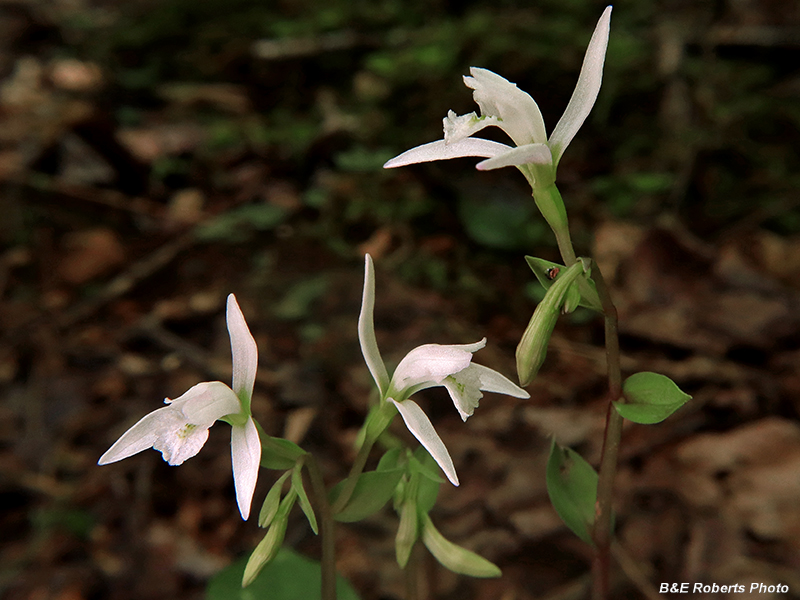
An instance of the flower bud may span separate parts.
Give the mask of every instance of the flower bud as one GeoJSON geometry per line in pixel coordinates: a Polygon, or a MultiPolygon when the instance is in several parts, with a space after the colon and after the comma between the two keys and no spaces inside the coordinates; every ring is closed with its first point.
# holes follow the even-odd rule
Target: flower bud
{"type": "Polygon", "coordinates": [[[246,587],[254,581],[262,569],[275,558],[283,542],[288,521],[287,517],[278,518],[273,521],[263,539],[256,547],[252,553],[245,568],[242,581],[242,587],[246,587]]]}
{"type": "Polygon", "coordinates": [[[516,358],[518,374],[522,386],[528,385],[536,376],[546,356],[547,346],[569,289],[578,276],[584,272],[585,266],[582,258],[579,261],[567,269],[551,286],[546,293],[544,298],[537,306],[516,350],[516,358]]]}
{"type": "Polygon", "coordinates": [[[424,515],[422,522],[422,541],[438,562],[453,572],[474,577],[480,577],[485,578],[501,576],[501,571],[496,565],[476,554],[449,541],[436,529],[428,515],[424,515]]]}
{"type": "Polygon", "coordinates": [[[395,541],[396,556],[398,564],[401,568],[405,568],[414,545],[418,537],[418,514],[416,502],[415,498],[409,498],[404,501],[401,507],[400,514],[400,520],[395,541]]]}

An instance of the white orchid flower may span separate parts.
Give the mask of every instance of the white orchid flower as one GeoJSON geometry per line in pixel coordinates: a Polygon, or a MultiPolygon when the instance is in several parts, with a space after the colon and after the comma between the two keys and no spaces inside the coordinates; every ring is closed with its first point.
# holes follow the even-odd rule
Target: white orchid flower
{"type": "Polygon", "coordinates": [[[426,344],[411,350],[400,362],[390,378],[380,354],[375,336],[373,320],[375,289],[374,265],[368,253],[365,258],[365,276],[361,310],[359,318],[359,340],[366,363],[380,391],[381,401],[393,403],[409,430],[434,458],[451,482],[457,486],[459,482],[452,460],[443,442],[425,413],[410,397],[417,392],[431,387],[442,386],[446,388],[463,421],[472,415],[485,391],[505,394],[520,398],[530,398],[528,393],[494,370],[471,362],[473,353],[485,346],[486,338],[473,344],[457,345],[426,344]]]}
{"type": "Polygon", "coordinates": [[[261,445],[257,429],[251,414],[251,401],[257,366],[257,347],[235,298],[232,293],[227,300],[227,324],[231,342],[233,370],[232,388],[219,381],[196,384],[176,400],[164,399],[168,406],[155,410],[141,419],[120,437],[98,461],[99,465],[109,464],[126,458],[151,447],[161,452],[163,457],[170,465],[177,466],[198,453],[208,438],[208,430],[217,421],[223,419],[232,425],[231,446],[233,474],[238,506],[243,520],[248,519],[261,459],[261,445]]]}
{"type": "Polygon", "coordinates": [[[483,157],[487,159],[477,164],[478,170],[490,170],[508,166],[517,166],[534,187],[545,188],[553,183],[557,166],[564,151],[584,122],[593,107],[599,92],[608,41],[612,7],[608,5],[599,20],[589,43],[575,89],[563,115],[548,138],[541,112],[532,97],[504,78],[488,70],[474,67],[470,69],[471,76],[464,76],[465,85],[474,90],[473,96],[481,111],[480,118],[474,113],[459,116],[451,110],[444,120],[444,139],[419,146],[405,152],[385,163],[384,168],[393,168],[411,164],[463,157],[483,157]],[[498,126],[514,141],[515,147],[471,136],[487,126],[498,126]]]}

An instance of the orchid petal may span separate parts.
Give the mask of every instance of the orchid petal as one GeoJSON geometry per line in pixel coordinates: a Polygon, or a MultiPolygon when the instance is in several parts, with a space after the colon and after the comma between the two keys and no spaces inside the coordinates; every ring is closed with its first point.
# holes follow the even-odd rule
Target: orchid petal
{"type": "Polygon", "coordinates": [[[450,345],[428,344],[420,346],[412,350],[401,360],[394,373],[392,380],[392,389],[400,392],[424,383],[440,384],[445,378],[466,368],[472,359],[472,353],[484,347],[486,343],[486,338],[473,344],[459,345],[450,345]]]}
{"type": "Polygon", "coordinates": [[[483,365],[472,363],[467,369],[476,373],[480,381],[480,390],[507,395],[518,398],[526,399],[530,397],[529,393],[498,372],[483,365]]]}
{"type": "Polygon", "coordinates": [[[466,115],[458,115],[451,109],[443,120],[444,140],[447,145],[458,142],[471,136],[483,129],[489,126],[501,126],[501,122],[495,117],[479,117],[473,112],[466,115]]]}
{"type": "Polygon", "coordinates": [[[546,143],[547,137],[544,122],[538,106],[531,96],[520,89],[513,83],[487,69],[474,67],[470,68],[471,77],[464,76],[465,85],[474,90],[473,98],[480,107],[482,115],[486,117],[497,117],[501,120],[498,124],[518,146],[534,143],[546,143]]]}
{"type": "Polygon", "coordinates": [[[486,391],[504,394],[520,398],[529,398],[529,393],[514,384],[508,379],[496,371],[482,365],[472,363],[465,369],[446,378],[443,383],[463,421],[467,420],[473,413],[483,395],[481,391],[486,391]]]}
{"type": "Polygon", "coordinates": [[[609,36],[610,22],[612,7],[608,5],[599,20],[587,48],[578,81],[565,111],[557,124],[550,137],[550,147],[553,154],[553,164],[557,165],[564,151],[584,122],[591,110],[596,100],[601,86],[603,69],[609,36]]]}
{"type": "Polygon", "coordinates": [[[166,399],[173,409],[178,409],[192,422],[209,428],[217,420],[227,415],[241,413],[241,404],[239,399],[228,386],[221,382],[214,382],[203,382],[192,387],[179,397],[173,400],[166,399]]]}
{"type": "Polygon", "coordinates": [[[374,327],[375,274],[373,262],[370,254],[365,254],[365,275],[361,309],[358,322],[358,330],[359,340],[363,356],[382,396],[386,393],[389,383],[389,376],[377,345],[374,327]]]}
{"type": "Polygon", "coordinates": [[[242,402],[244,412],[250,415],[250,401],[252,396],[258,361],[258,353],[256,343],[249,329],[234,295],[230,294],[227,300],[227,324],[231,341],[232,361],[232,389],[242,402]]]}
{"type": "Polygon", "coordinates": [[[480,387],[480,379],[478,374],[472,367],[476,365],[469,365],[465,369],[446,378],[442,383],[447,390],[451,398],[463,421],[473,414],[475,408],[477,408],[480,400],[483,396],[480,387]]]}
{"type": "Polygon", "coordinates": [[[206,382],[194,386],[180,397],[174,400],[167,400],[168,406],[155,410],[141,419],[120,437],[99,459],[98,464],[103,465],[121,460],[151,447],[161,452],[164,459],[172,465],[179,465],[198,453],[208,438],[208,429],[216,420],[240,410],[240,402],[229,388],[221,382],[206,382]]]}
{"type": "Polygon", "coordinates": [[[453,462],[443,442],[425,413],[416,403],[410,400],[399,402],[389,398],[398,410],[408,429],[437,462],[453,485],[459,486],[458,480],[453,462]]]}
{"type": "Polygon", "coordinates": [[[258,432],[252,417],[246,420],[244,426],[232,426],[231,441],[232,467],[238,506],[243,520],[247,520],[249,516],[252,500],[257,480],[261,457],[261,446],[258,432]]]}
{"type": "Polygon", "coordinates": [[[164,407],[147,414],[124,433],[98,460],[98,465],[104,465],[124,459],[153,446],[157,438],[157,433],[159,426],[163,421],[163,411],[169,411],[171,407],[164,407]]]}
{"type": "Polygon", "coordinates": [[[465,157],[491,157],[509,151],[511,147],[501,143],[478,138],[468,138],[455,142],[447,143],[442,139],[415,147],[391,159],[384,164],[384,168],[394,168],[413,164],[465,157]]]}
{"type": "Polygon", "coordinates": [[[492,170],[509,166],[516,166],[526,164],[533,164],[548,165],[552,163],[552,157],[550,149],[547,144],[539,143],[534,143],[514,148],[502,154],[497,155],[481,162],[476,165],[477,170],[492,170]]]}

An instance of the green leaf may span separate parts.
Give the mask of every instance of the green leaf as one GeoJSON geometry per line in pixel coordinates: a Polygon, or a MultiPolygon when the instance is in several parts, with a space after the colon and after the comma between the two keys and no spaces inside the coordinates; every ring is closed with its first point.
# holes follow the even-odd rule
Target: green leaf
{"type": "MultiPolygon", "coordinates": [[[[525,260],[544,289],[548,290],[552,285],[566,270],[566,266],[557,263],[531,256],[525,256],[525,260]]],[[[579,305],[591,309],[602,311],[602,305],[596,290],[596,285],[592,279],[588,277],[589,294],[580,296],[579,305]]],[[[572,312],[570,309],[565,312],[572,312]]]]}
{"type": "Polygon", "coordinates": [[[420,514],[427,514],[434,506],[439,493],[440,486],[444,481],[438,474],[438,466],[435,461],[423,447],[419,447],[414,454],[414,459],[410,463],[412,475],[418,475],[417,507],[420,514]]]}
{"type": "MultiPolygon", "coordinates": [[[[241,584],[248,557],[244,557],[225,568],[213,577],[208,584],[205,596],[206,600],[252,600],[260,598],[268,598],[272,600],[312,600],[320,598],[321,576],[320,564],[297,553],[290,549],[284,548],[279,551],[270,564],[264,567],[247,588],[243,589],[241,584]]],[[[337,600],[359,600],[358,596],[350,584],[342,577],[337,576],[337,600]]]]}
{"type": "Polygon", "coordinates": [[[435,558],[444,566],[453,572],[474,577],[486,578],[501,577],[501,571],[497,566],[480,556],[447,540],[434,526],[429,516],[426,514],[421,517],[422,529],[422,541],[435,558]]]}
{"type": "Polygon", "coordinates": [[[302,467],[299,465],[293,469],[291,482],[292,488],[297,494],[300,506],[308,521],[314,533],[318,535],[318,527],[315,515],[303,485],[302,474],[302,467]]]}
{"type": "Polygon", "coordinates": [[[259,432],[261,443],[261,467],[277,470],[287,470],[294,467],[298,459],[306,453],[302,448],[290,441],[282,438],[277,438],[269,436],[259,427],[259,432]]]}
{"type": "Polygon", "coordinates": [[[614,406],[621,416],[631,421],[642,424],[652,424],[661,422],[671,415],[692,398],[680,390],[674,382],[666,376],[651,372],[640,372],[629,377],[623,384],[623,394],[627,402],[615,402],[614,406]]]}
{"type": "Polygon", "coordinates": [[[269,526],[277,513],[280,503],[280,498],[282,487],[287,478],[291,475],[291,471],[287,471],[272,486],[265,499],[260,512],[258,520],[258,525],[263,528],[269,526]]]}
{"type": "MultiPolygon", "coordinates": [[[[342,522],[353,522],[361,520],[381,509],[392,496],[404,472],[404,469],[391,469],[393,470],[365,472],[360,475],[350,498],[344,508],[334,516],[335,520],[342,522]]],[[[331,492],[331,504],[335,503],[345,483],[345,480],[336,485],[331,492]]]]}
{"type": "Polygon", "coordinates": [[[403,449],[398,447],[399,448],[393,448],[387,451],[381,458],[376,468],[376,471],[386,471],[395,469],[398,467],[398,463],[400,459],[400,455],[403,449]]]}
{"type": "Polygon", "coordinates": [[[554,438],[547,465],[546,479],[548,494],[552,504],[564,523],[585,542],[593,545],[591,531],[593,527],[598,477],[591,465],[577,453],[569,448],[564,448],[556,444],[554,438]]]}

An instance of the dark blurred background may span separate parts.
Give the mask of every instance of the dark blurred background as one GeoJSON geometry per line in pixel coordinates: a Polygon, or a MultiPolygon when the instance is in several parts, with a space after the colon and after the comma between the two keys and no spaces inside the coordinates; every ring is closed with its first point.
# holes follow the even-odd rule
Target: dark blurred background
{"type": "MultiPolygon", "coordinates": [[[[259,345],[261,366],[253,403],[255,415],[269,433],[289,437],[318,454],[331,484],[346,474],[372,389],[355,337],[366,251],[377,259],[377,339],[389,363],[421,343],[466,343],[489,337],[476,359],[514,378],[514,348],[541,294],[522,255],[558,259],[553,238],[533,206],[524,180],[513,168],[479,174],[468,159],[382,171],[382,162],[406,149],[441,137],[441,120],[450,108],[461,114],[477,109],[461,79],[472,65],[492,69],[534,96],[551,131],[570,97],[589,37],[605,4],[588,0],[486,1],[405,0],[159,0],[1,0],[0,5],[0,595],[11,600],[202,599],[208,578],[253,548],[262,535],[255,522],[242,523],[234,501],[226,425],[217,425],[200,455],[173,469],[153,450],[102,469],[95,461],[131,423],[199,381],[230,378],[224,299],[235,292],[259,345]]],[[[695,399],[662,425],[625,429],[618,483],[615,598],[657,598],[660,582],[787,583],[785,598],[800,598],[800,135],[800,4],[793,0],[623,0],[615,4],[602,90],[593,112],[568,149],[557,173],[579,253],[596,256],[611,283],[620,312],[624,370],[665,372],[695,399]]],[[[586,597],[590,551],[559,523],[544,489],[544,466],[551,435],[597,462],[605,407],[602,322],[580,310],[559,324],[530,401],[488,396],[465,426],[441,389],[420,396],[455,458],[463,485],[443,488],[433,518],[444,535],[501,565],[503,578],[482,582],[452,575],[427,560],[423,598],[565,599],[586,597]]],[[[402,598],[403,578],[393,559],[397,517],[388,509],[363,524],[339,527],[339,569],[366,600],[402,598]]],[[[320,546],[300,515],[292,517],[286,543],[315,558],[320,546]]],[[[254,511],[275,477],[262,471],[254,511]]]]}

